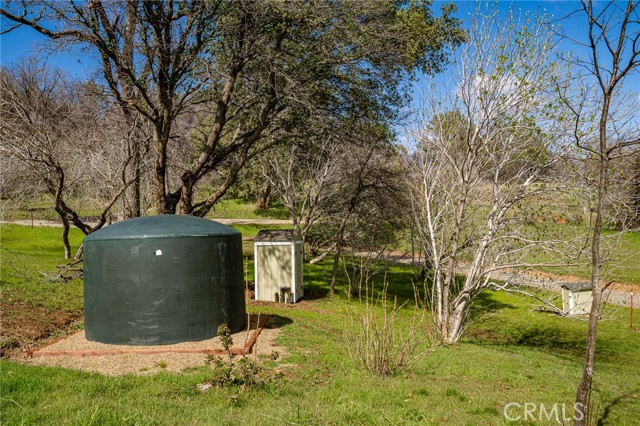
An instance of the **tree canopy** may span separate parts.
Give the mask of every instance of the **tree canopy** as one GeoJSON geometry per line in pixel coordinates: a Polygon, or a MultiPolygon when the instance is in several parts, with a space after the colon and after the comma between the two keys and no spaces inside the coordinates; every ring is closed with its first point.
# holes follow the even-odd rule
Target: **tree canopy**
{"type": "Polygon", "coordinates": [[[437,18],[432,11],[430,2],[399,2],[317,1],[294,3],[275,1],[113,1],[66,2],[25,0],[18,2],[9,2],[0,10],[7,23],[27,26],[48,37],[55,47],[65,46],[80,55],[85,49],[96,53],[100,59],[99,69],[106,92],[116,100],[125,116],[141,115],[152,132],[153,180],[155,207],[158,213],[206,214],[235,182],[242,167],[271,146],[305,134],[299,133],[331,130],[336,122],[346,119],[387,125],[397,119],[399,108],[408,101],[408,92],[403,84],[418,70],[430,73],[440,71],[446,62],[449,49],[465,39],[459,21],[452,17],[454,6],[445,6],[437,18]],[[195,188],[205,176],[217,176],[204,199],[195,199],[195,188]],[[176,150],[187,154],[174,159],[176,150]]]}

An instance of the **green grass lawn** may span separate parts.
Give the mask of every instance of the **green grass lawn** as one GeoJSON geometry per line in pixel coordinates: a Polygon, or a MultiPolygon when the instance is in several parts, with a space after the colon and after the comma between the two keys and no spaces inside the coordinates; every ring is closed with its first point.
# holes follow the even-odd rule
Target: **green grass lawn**
{"type": "MultiPolygon", "coordinates": [[[[203,394],[195,386],[212,376],[208,367],[191,369],[180,374],[164,372],[151,376],[111,377],[59,368],[29,366],[13,360],[0,360],[1,375],[0,410],[2,424],[51,425],[239,425],[465,425],[556,424],[551,422],[508,422],[502,413],[506,403],[566,404],[569,413],[581,373],[587,322],[567,319],[532,310],[532,302],[504,293],[486,292],[477,299],[467,333],[460,344],[439,348],[429,353],[408,372],[384,379],[357,367],[348,354],[349,343],[344,334],[348,312],[362,308],[361,302],[346,297],[340,284],[340,294],[329,297],[327,284],[330,274],[330,261],[313,266],[305,265],[305,291],[308,300],[295,306],[279,305],[252,307],[248,310],[274,314],[283,318],[279,342],[291,354],[281,360],[265,362],[266,368],[277,368],[285,374],[262,388],[215,388],[203,394]]],[[[82,311],[82,282],[48,282],[41,273],[52,274],[62,260],[58,229],[12,226],[2,226],[2,308],[18,306],[15,315],[35,309],[45,312],[82,311]]],[[[593,403],[604,425],[634,425],[640,417],[640,334],[629,332],[629,309],[608,308],[611,319],[600,323],[593,403]]],[[[395,266],[388,268],[389,291],[402,299],[412,297],[411,269],[395,266]]],[[[401,328],[409,322],[411,308],[401,311],[401,328]]],[[[73,243],[77,245],[81,235],[73,233],[73,243]]],[[[383,274],[376,276],[379,289],[383,274]]]]}
{"type": "MultiPolygon", "coordinates": [[[[603,231],[602,244],[606,257],[610,259],[606,264],[604,270],[607,280],[612,279],[622,283],[634,284],[640,286],[640,232],[629,232],[622,234],[616,231],[603,231]]],[[[586,279],[590,278],[590,270],[588,266],[590,258],[590,253],[587,249],[582,260],[584,266],[565,267],[561,268],[539,268],[542,270],[560,275],[572,275],[586,279]]],[[[586,231],[583,229],[569,223],[567,224],[547,224],[544,229],[545,235],[551,235],[555,238],[570,238],[586,231]]],[[[539,263],[552,262],[558,262],[557,256],[547,253],[537,253],[533,252],[524,260],[539,263]]]]}
{"type": "Polygon", "coordinates": [[[290,218],[289,212],[281,203],[273,203],[268,210],[261,210],[256,207],[255,202],[243,199],[232,198],[230,199],[224,199],[217,203],[211,211],[205,217],[212,219],[220,218],[229,219],[283,219],[285,220],[290,218]]]}

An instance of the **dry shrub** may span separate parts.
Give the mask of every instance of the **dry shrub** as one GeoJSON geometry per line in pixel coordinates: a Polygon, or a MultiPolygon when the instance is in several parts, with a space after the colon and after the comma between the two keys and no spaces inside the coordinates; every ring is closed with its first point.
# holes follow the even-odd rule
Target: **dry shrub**
{"type": "Polygon", "coordinates": [[[413,312],[408,324],[403,324],[400,318],[402,309],[409,304],[409,301],[399,304],[395,296],[391,302],[388,297],[388,282],[385,276],[382,292],[376,295],[373,285],[365,284],[364,306],[359,309],[351,309],[348,313],[348,321],[345,328],[345,337],[347,341],[350,355],[355,362],[371,372],[387,377],[403,372],[425,356],[434,346],[423,332],[425,310],[420,307],[416,297],[414,303],[413,312]]]}

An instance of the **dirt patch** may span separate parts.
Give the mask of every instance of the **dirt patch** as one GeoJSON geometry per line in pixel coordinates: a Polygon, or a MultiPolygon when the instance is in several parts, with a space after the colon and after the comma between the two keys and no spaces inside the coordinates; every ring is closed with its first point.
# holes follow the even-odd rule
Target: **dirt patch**
{"type": "MultiPolygon", "coordinates": [[[[525,272],[525,274],[536,279],[553,281],[560,283],[575,283],[590,282],[590,278],[583,278],[570,275],[560,275],[552,273],[540,271],[532,271],[528,272],[525,272]]],[[[640,293],[640,287],[636,285],[628,283],[622,283],[614,282],[609,288],[613,290],[630,293],[633,292],[640,293]]]]}
{"type": "Polygon", "coordinates": [[[82,322],[83,312],[72,312],[61,310],[53,310],[38,306],[18,302],[12,303],[0,302],[0,309],[1,314],[0,323],[0,356],[10,358],[25,358],[27,352],[50,341],[77,330],[76,326],[82,322]]]}
{"type": "MultiPolygon", "coordinates": [[[[112,355],[79,357],[75,356],[46,356],[25,360],[24,362],[35,365],[56,366],[86,371],[97,372],[105,375],[114,376],[125,374],[148,375],[163,371],[180,372],[187,368],[203,366],[207,363],[208,355],[199,353],[184,353],[167,352],[150,354],[130,353],[112,355]]],[[[72,351],[105,351],[117,349],[145,350],[202,349],[222,349],[219,338],[210,339],[196,342],[185,342],[171,345],[151,346],[133,346],[111,345],[88,341],[83,330],[42,349],[43,352],[72,351]]],[[[268,322],[260,333],[253,348],[252,354],[247,356],[254,357],[277,354],[278,359],[287,354],[285,349],[277,345],[276,341],[280,332],[279,328],[270,328],[268,322]]],[[[232,335],[234,346],[243,346],[256,329],[252,328],[232,335]]]]}

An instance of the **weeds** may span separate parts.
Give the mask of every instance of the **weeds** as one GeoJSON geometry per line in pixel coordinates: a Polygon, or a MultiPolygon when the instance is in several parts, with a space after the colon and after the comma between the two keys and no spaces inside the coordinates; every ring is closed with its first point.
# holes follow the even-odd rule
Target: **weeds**
{"type": "Polygon", "coordinates": [[[217,387],[240,387],[243,389],[247,388],[260,387],[267,385],[273,377],[268,375],[265,369],[255,361],[243,355],[237,361],[231,350],[233,343],[233,339],[229,327],[225,324],[218,326],[218,336],[221,342],[223,348],[227,353],[227,360],[223,360],[221,357],[213,356],[207,357],[207,363],[212,367],[213,371],[212,379],[210,385],[217,387]]]}

